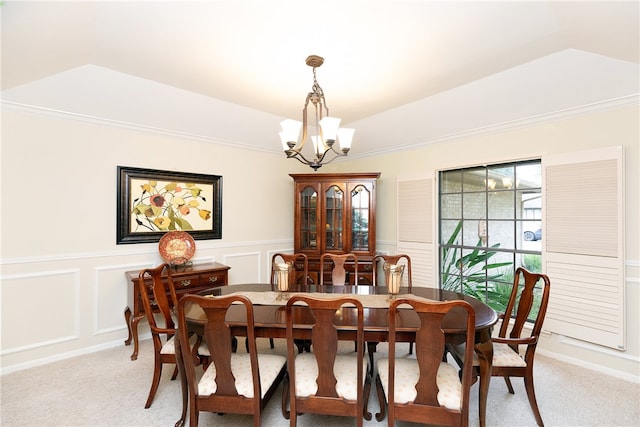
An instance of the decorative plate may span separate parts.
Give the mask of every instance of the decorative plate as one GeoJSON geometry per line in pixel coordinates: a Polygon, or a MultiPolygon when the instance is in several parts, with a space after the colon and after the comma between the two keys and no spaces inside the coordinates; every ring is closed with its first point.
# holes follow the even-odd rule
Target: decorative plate
{"type": "Polygon", "coordinates": [[[195,252],[196,246],[194,239],[189,233],[182,231],[170,231],[163,235],[159,242],[159,250],[160,254],[165,261],[171,264],[176,265],[186,264],[193,256],[195,252]]]}

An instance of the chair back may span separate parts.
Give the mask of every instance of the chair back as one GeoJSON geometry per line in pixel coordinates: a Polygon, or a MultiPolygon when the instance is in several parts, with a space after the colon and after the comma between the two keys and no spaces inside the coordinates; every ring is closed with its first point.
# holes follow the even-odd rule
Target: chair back
{"type": "MultiPolygon", "coordinates": [[[[401,420],[429,424],[452,425],[468,425],[469,396],[472,379],[472,366],[475,331],[475,311],[467,301],[458,300],[443,302],[430,302],[409,298],[399,298],[390,303],[389,316],[389,352],[388,375],[388,407],[389,425],[394,425],[395,420],[401,420]],[[419,373],[415,389],[409,384],[403,384],[401,380],[404,376],[400,365],[396,369],[397,361],[395,356],[397,319],[407,316],[407,308],[399,308],[407,303],[418,316],[420,327],[416,330],[415,345],[415,352],[419,373]],[[445,330],[443,324],[446,315],[449,319],[456,318],[467,327],[460,335],[467,344],[464,356],[464,364],[459,377],[457,368],[442,360],[445,353],[445,330]],[[449,371],[449,380],[460,381],[459,401],[442,404],[438,397],[440,389],[439,384],[445,376],[440,370],[449,371]],[[407,387],[416,397],[405,403],[396,403],[402,386],[407,387]],[[397,377],[400,383],[395,383],[397,377]]],[[[445,389],[445,384],[441,382],[441,387],[445,389]]]]}
{"type": "MultiPolygon", "coordinates": [[[[352,297],[326,299],[303,295],[296,295],[287,300],[286,311],[287,360],[289,377],[289,387],[290,415],[294,426],[297,414],[309,412],[328,415],[357,416],[358,425],[362,425],[362,418],[364,411],[364,390],[367,371],[364,356],[364,334],[363,330],[364,312],[362,302],[352,297]],[[338,316],[344,318],[350,315],[357,326],[356,333],[357,350],[355,356],[356,363],[346,373],[350,380],[350,385],[357,388],[356,398],[352,400],[341,397],[338,389],[343,390],[337,376],[346,369],[334,369],[337,360],[346,357],[338,354],[338,331],[333,320],[338,316]],[[295,356],[298,352],[293,339],[309,339],[309,330],[313,353],[300,353],[299,358],[314,357],[316,362],[313,367],[317,366],[316,391],[308,396],[300,396],[297,386],[301,380],[296,377],[296,363],[303,363],[295,356]],[[343,307],[346,303],[349,307],[343,307]],[[310,318],[313,324],[309,324],[310,318]],[[303,322],[304,328],[300,327],[303,322]]],[[[348,354],[353,363],[353,354],[348,354]]],[[[366,384],[370,388],[370,380],[366,384]]]]}
{"type": "MultiPolygon", "coordinates": [[[[500,315],[502,321],[498,336],[502,338],[521,338],[522,331],[524,326],[532,315],[535,300],[540,300],[538,311],[533,315],[533,327],[530,335],[532,339],[528,344],[525,360],[533,357],[537,343],[537,338],[540,334],[546,314],[550,291],[550,281],[547,275],[539,273],[534,273],[530,272],[523,267],[519,267],[515,272],[513,285],[509,299],[504,313],[500,315]],[[509,320],[513,318],[512,322],[509,320]]],[[[518,352],[517,346],[513,346],[514,351],[518,352]]]]}
{"type": "Polygon", "coordinates": [[[296,270],[297,272],[296,263],[302,262],[303,270],[302,282],[300,284],[304,285],[308,284],[308,258],[306,254],[302,253],[287,254],[283,253],[275,253],[272,257],[270,283],[272,286],[272,290],[277,290],[276,287],[277,283],[274,265],[279,262],[284,263],[290,263],[293,267],[289,273],[289,286],[290,288],[298,284],[297,276],[296,270]]]}
{"type": "MultiPolygon", "coordinates": [[[[261,409],[261,389],[259,365],[255,338],[253,308],[251,301],[243,295],[233,295],[217,297],[206,297],[195,295],[186,295],[180,299],[178,306],[178,330],[180,347],[183,355],[188,389],[191,425],[196,425],[200,411],[206,411],[222,413],[254,414],[254,424],[259,425],[261,409]],[[204,337],[210,353],[208,369],[199,381],[196,375],[196,360],[187,356],[190,352],[187,313],[200,307],[206,315],[206,322],[204,326],[204,337]],[[251,380],[236,380],[234,373],[238,376],[238,368],[234,366],[233,358],[240,355],[233,352],[231,327],[225,320],[228,311],[232,306],[246,311],[246,328],[248,340],[248,362],[244,372],[251,380]]],[[[242,354],[245,364],[247,354],[242,354]]]]}
{"type": "Polygon", "coordinates": [[[171,274],[171,268],[169,264],[165,263],[153,268],[142,270],[139,274],[138,280],[139,292],[150,328],[155,348],[158,352],[162,346],[161,336],[166,334],[168,339],[172,337],[175,333],[175,326],[174,321],[171,315],[171,308],[177,305],[178,302],[171,274]],[[155,311],[160,313],[160,319],[153,315],[155,311]],[[166,275],[166,285],[162,278],[163,274],[166,275]],[[153,305],[152,303],[151,294],[153,297],[153,305]]]}
{"type": "Polygon", "coordinates": [[[374,286],[386,286],[388,278],[382,268],[385,263],[393,265],[405,265],[406,276],[403,274],[406,278],[406,283],[404,277],[402,281],[408,288],[410,293],[412,289],[412,283],[411,260],[409,256],[405,254],[385,255],[380,254],[375,256],[373,261],[374,263],[374,286]]]}
{"type": "Polygon", "coordinates": [[[331,262],[333,266],[331,270],[331,284],[334,285],[339,286],[352,284],[358,286],[358,258],[356,254],[352,253],[343,254],[323,253],[320,259],[320,285],[325,285],[325,265],[331,262]],[[344,265],[348,262],[353,262],[354,266],[354,278],[353,283],[347,283],[347,272],[344,265]]]}

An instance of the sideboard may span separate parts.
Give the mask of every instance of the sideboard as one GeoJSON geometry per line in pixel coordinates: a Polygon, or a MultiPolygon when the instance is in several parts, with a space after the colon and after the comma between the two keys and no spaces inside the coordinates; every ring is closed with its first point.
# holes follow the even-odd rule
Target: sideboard
{"type": "MultiPolygon", "coordinates": [[[[230,267],[216,262],[210,263],[194,264],[190,266],[173,268],[171,274],[178,299],[184,294],[193,293],[197,293],[203,290],[220,286],[228,286],[228,271],[230,267]]],[[[134,350],[131,356],[131,360],[137,359],[139,345],[138,342],[138,324],[145,316],[144,308],[142,302],[139,290],[138,281],[140,270],[126,272],[125,275],[131,289],[128,295],[128,304],[124,311],[124,315],[128,330],[128,337],[125,341],[125,345],[130,345],[133,338],[134,346],[134,350]]],[[[148,279],[145,284],[149,287],[152,281],[148,279]]],[[[153,298],[150,287],[148,290],[149,294],[153,298]]],[[[162,280],[166,280],[165,275],[162,280]]]]}

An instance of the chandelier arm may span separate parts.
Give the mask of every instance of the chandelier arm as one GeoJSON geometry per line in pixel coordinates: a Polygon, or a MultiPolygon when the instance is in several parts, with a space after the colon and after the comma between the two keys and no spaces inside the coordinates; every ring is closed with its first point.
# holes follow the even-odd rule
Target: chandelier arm
{"type": "Polygon", "coordinates": [[[299,150],[295,149],[296,150],[290,150],[295,154],[287,155],[288,158],[293,158],[299,161],[304,164],[310,165],[314,163],[314,162],[308,160],[299,150]]]}

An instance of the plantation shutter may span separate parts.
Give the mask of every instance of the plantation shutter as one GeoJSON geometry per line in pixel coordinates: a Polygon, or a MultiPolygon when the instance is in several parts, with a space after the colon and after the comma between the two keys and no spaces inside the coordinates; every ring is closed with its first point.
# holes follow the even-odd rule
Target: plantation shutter
{"type": "Polygon", "coordinates": [[[412,264],[412,278],[413,286],[439,288],[434,259],[434,213],[433,178],[422,177],[418,178],[397,178],[397,213],[398,217],[397,224],[397,253],[404,253],[410,256],[412,264]]]}
{"type": "Polygon", "coordinates": [[[543,160],[544,170],[544,224],[543,255],[545,270],[551,281],[551,292],[545,327],[548,331],[621,350],[625,348],[624,271],[624,211],[623,154],[622,147],[607,148],[563,155],[550,155],[543,160]]]}

